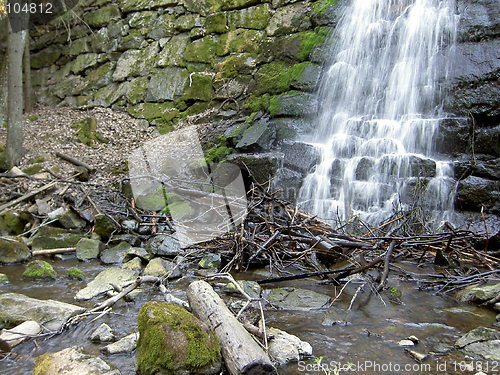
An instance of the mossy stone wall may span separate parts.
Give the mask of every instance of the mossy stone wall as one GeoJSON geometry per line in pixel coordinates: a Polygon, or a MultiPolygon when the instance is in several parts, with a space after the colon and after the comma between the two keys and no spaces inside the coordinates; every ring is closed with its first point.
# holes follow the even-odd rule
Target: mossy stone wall
{"type": "MultiPolygon", "coordinates": [[[[188,116],[205,111],[216,117],[221,108],[249,115],[253,112],[263,110],[269,113],[271,103],[280,103],[280,97],[294,90],[309,92],[315,91],[322,61],[315,52],[322,45],[335,21],[334,13],[327,11],[337,5],[331,0],[119,0],[81,0],[75,10],[77,16],[68,14],[44,27],[31,31],[33,81],[38,101],[47,105],[66,104],[72,106],[101,106],[125,109],[134,117],[144,119],[166,131],[188,116]]],[[[276,110],[284,117],[283,110],[276,110]]]]}

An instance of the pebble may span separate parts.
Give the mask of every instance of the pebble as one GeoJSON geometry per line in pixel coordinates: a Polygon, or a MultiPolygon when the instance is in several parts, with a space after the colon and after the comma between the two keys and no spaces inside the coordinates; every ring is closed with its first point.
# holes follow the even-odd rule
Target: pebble
{"type": "Polygon", "coordinates": [[[405,340],[401,340],[398,342],[398,346],[406,347],[410,347],[415,345],[415,344],[412,340],[408,339],[403,339],[405,340]]]}

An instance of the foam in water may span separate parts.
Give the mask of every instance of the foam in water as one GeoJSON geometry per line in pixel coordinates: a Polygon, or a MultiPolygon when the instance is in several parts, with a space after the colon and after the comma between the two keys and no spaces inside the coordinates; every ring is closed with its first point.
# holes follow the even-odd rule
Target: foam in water
{"type": "Polygon", "coordinates": [[[305,179],[299,194],[298,202],[300,207],[325,219],[347,219],[355,215],[371,222],[384,220],[393,213],[395,208],[403,209],[414,202],[416,195],[431,217],[438,220],[446,219],[452,213],[455,187],[452,168],[448,162],[436,159],[433,150],[439,123],[443,116],[441,112],[442,94],[439,81],[446,79],[450,59],[447,55],[452,49],[455,40],[458,17],[455,13],[455,0],[352,0],[331,40],[333,61],[323,77],[319,97],[321,105],[315,132],[311,141],[321,152],[321,160],[305,179]]]}

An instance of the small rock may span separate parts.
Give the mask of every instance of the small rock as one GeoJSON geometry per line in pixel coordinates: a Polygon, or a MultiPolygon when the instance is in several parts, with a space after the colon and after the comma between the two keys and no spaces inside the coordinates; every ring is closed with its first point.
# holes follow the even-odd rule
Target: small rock
{"type": "Polygon", "coordinates": [[[76,267],[72,267],[68,269],[68,274],[69,278],[79,280],[83,280],[84,276],[83,272],[79,269],[76,267]]]}
{"type": "Polygon", "coordinates": [[[89,181],[90,177],[90,172],[88,168],[81,166],[77,166],[79,167],[76,167],[73,174],[75,179],[78,181],[82,182],[86,182],[89,181]]]}
{"type": "Polygon", "coordinates": [[[99,214],[95,216],[94,221],[94,230],[96,234],[97,234],[102,238],[106,240],[110,237],[113,232],[117,229],[115,223],[109,218],[105,215],[103,214],[99,214]]]}
{"type": "Polygon", "coordinates": [[[26,321],[15,327],[10,330],[3,330],[0,336],[0,340],[6,341],[11,348],[18,345],[29,338],[33,335],[39,334],[42,330],[40,324],[35,321],[26,321]]]}
{"type": "Polygon", "coordinates": [[[45,261],[39,260],[34,260],[28,264],[26,269],[23,274],[23,278],[28,279],[55,279],[57,274],[52,265],[45,261]]]}
{"type": "Polygon", "coordinates": [[[98,258],[100,253],[104,250],[105,246],[101,241],[94,239],[83,238],[76,244],[76,255],[79,260],[86,261],[98,258]]]}
{"type": "MultiPolygon", "coordinates": [[[[262,289],[258,283],[254,281],[240,280],[237,281],[244,292],[246,292],[250,297],[255,298],[260,298],[261,293],[262,289]]],[[[241,295],[237,288],[236,287],[233,283],[229,283],[224,286],[224,287],[223,291],[227,293],[232,293],[241,295]]]]}
{"type": "Polygon", "coordinates": [[[200,268],[207,269],[212,269],[210,268],[219,269],[221,266],[221,256],[218,254],[209,253],[203,257],[199,262],[198,264],[200,268]]]}
{"type": "Polygon", "coordinates": [[[104,347],[104,352],[108,354],[130,353],[135,349],[137,345],[137,341],[139,337],[139,333],[133,333],[126,336],[115,342],[104,347]]]}
{"type": "Polygon", "coordinates": [[[6,237],[0,237],[0,263],[4,263],[6,264],[22,262],[30,258],[31,257],[31,253],[27,245],[18,239],[6,237]]]}
{"type": "Polygon", "coordinates": [[[146,245],[146,250],[152,254],[160,256],[170,257],[174,257],[182,253],[182,249],[178,240],[170,235],[162,234],[154,237],[149,240],[146,245]]]}
{"type": "Polygon", "coordinates": [[[303,358],[312,355],[312,348],[310,344],[301,340],[297,337],[275,328],[270,328],[269,332],[273,337],[269,343],[269,354],[275,363],[279,365],[282,365],[291,361],[298,361],[303,358]]]}
{"type": "Polygon", "coordinates": [[[124,229],[127,230],[135,232],[138,230],[139,225],[137,221],[133,220],[124,220],[121,224],[124,229]]]}
{"type": "Polygon", "coordinates": [[[59,215],[58,214],[57,219],[62,226],[67,229],[81,229],[85,227],[86,223],[84,220],[79,217],[76,213],[69,209],[65,210],[63,208],[63,212],[59,215]]]}
{"type": "Polygon", "coordinates": [[[181,276],[181,272],[178,265],[173,262],[160,258],[154,258],[149,262],[144,271],[144,275],[147,275],[161,277],[167,276],[167,279],[173,279],[177,278],[181,276]]]}
{"type": "Polygon", "coordinates": [[[122,264],[121,268],[124,269],[131,270],[139,273],[142,272],[143,267],[141,258],[137,257],[133,258],[133,259],[126,262],[122,264]]]}
{"type": "Polygon", "coordinates": [[[432,351],[436,353],[446,353],[453,349],[453,346],[443,343],[437,343],[432,347],[432,351]]]}
{"type": "Polygon", "coordinates": [[[475,375],[487,375],[487,374],[481,371],[474,374],[475,375]]]}
{"type": "Polygon", "coordinates": [[[411,340],[416,346],[419,342],[419,339],[415,336],[414,335],[410,336],[406,339],[411,340]]]}
{"type": "Polygon", "coordinates": [[[406,349],[406,352],[414,359],[419,362],[421,362],[427,358],[427,355],[422,353],[417,352],[412,350],[406,349]]]}
{"type": "Polygon", "coordinates": [[[102,323],[90,336],[90,340],[94,342],[110,342],[115,340],[115,336],[112,329],[106,323],[102,323]]]}
{"type": "Polygon", "coordinates": [[[131,246],[129,243],[122,241],[117,245],[113,247],[106,249],[100,253],[100,257],[101,261],[106,264],[117,264],[122,263],[126,253],[130,250],[131,246]]]}
{"type": "Polygon", "coordinates": [[[152,255],[145,250],[145,249],[138,247],[131,247],[125,254],[123,260],[123,262],[127,262],[137,257],[147,262],[148,261],[152,258],[152,255]]]}
{"type": "Polygon", "coordinates": [[[7,275],[6,275],[2,273],[0,273],[0,284],[7,284],[9,283],[9,279],[8,279],[7,275]]]}
{"type": "Polygon", "coordinates": [[[498,302],[493,306],[495,310],[496,311],[500,311],[500,302],[498,302]]]}
{"type": "Polygon", "coordinates": [[[401,339],[398,343],[398,346],[405,347],[410,347],[415,345],[415,344],[412,340],[406,339],[402,340],[401,339]]]}
{"type": "Polygon", "coordinates": [[[82,348],[76,347],[71,347],[58,352],[46,353],[39,356],[35,359],[33,374],[40,375],[120,375],[119,370],[114,370],[104,361],[100,358],[83,353],[82,348]]]}
{"type": "Polygon", "coordinates": [[[37,207],[37,211],[39,215],[48,215],[52,210],[51,206],[48,203],[46,199],[37,199],[36,198],[35,203],[37,207]]]}
{"type": "Polygon", "coordinates": [[[327,295],[315,292],[310,290],[288,287],[277,288],[266,291],[267,297],[269,303],[281,309],[296,310],[300,310],[317,309],[325,307],[330,302],[331,298],[327,295]]]}

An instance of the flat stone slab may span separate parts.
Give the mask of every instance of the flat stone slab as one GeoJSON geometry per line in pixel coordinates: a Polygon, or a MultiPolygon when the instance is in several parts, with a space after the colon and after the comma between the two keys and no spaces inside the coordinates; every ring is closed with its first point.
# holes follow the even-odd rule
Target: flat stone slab
{"type": "Polygon", "coordinates": [[[35,321],[49,330],[59,330],[68,319],[73,316],[84,312],[85,308],[75,305],[52,300],[42,300],[36,299],[17,293],[5,293],[0,295],[0,328],[7,327],[11,327],[30,320],[35,321]]]}
{"type": "Polygon", "coordinates": [[[292,310],[298,310],[319,309],[325,307],[330,302],[331,298],[327,295],[315,292],[310,290],[290,287],[286,287],[284,288],[276,288],[266,292],[269,303],[281,309],[292,310]]]}
{"type": "Polygon", "coordinates": [[[120,286],[126,282],[135,280],[137,276],[136,272],[129,270],[113,267],[105,270],[98,274],[94,280],[89,283],[86,287],[78,292],[74,298],[78,301],[91,299],[101,294],[113,289],[112,283],[120,286]]]}
{"type": "Polygon", "coordinates": [[[488,360],[500,361],[500,331],[491,328],[479,327],[470,331],[456,341],[455,345],[468,354],[474,356],[480,356],[488,360]]]}

